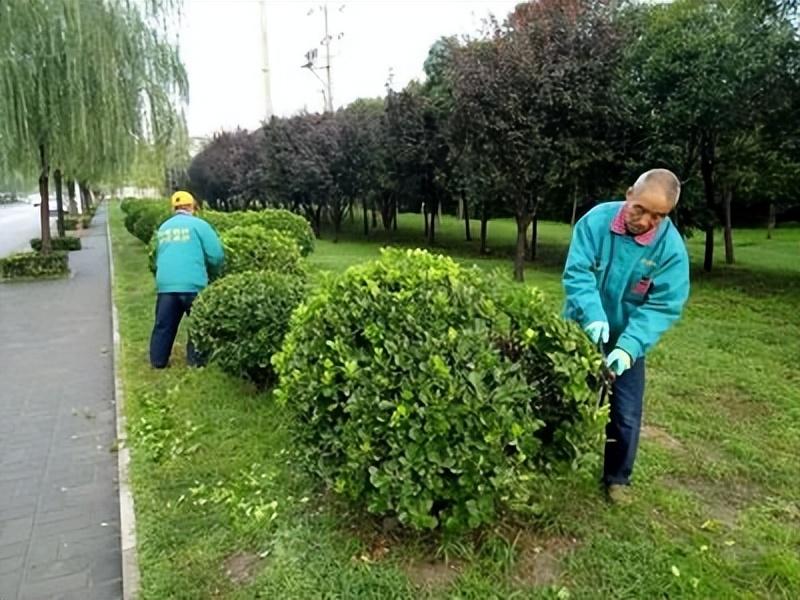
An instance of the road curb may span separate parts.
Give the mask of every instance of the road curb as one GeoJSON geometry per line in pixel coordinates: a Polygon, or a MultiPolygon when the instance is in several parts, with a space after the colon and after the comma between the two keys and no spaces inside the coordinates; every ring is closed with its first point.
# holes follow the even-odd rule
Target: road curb
{"type": "Polygon", "coordinates": [[[117,441],[118,475],[122,570],[123,600],[134,600],[138,597],[139,587],[139,572],[136,539],[136,521],[133,496],[128,480],[130,455],[127,443],[124,391],[121,378],[121,343],[118,314],[114,291],[115,279],[112,242],[110,227],[110,200],[106,205],[107,214],[106,221],[106,234],[109,260],[111,304],[113,336],[113,356],[114,390],[116,413],[116,433],[117,441]]]}

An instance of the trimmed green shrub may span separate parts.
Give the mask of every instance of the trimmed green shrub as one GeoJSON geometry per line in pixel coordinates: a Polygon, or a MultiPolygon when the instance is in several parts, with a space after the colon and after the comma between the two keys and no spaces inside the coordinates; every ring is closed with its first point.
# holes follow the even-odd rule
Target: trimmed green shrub
{"type": "Polygon", "coordinates": [[[126,204],[127,211],[124,223],[127,230],[145,244],[148,244],[154,233],[161,224],[172,215],[169,207],[169,203],[165,200],[136,200],[126,204]]]}
{"type": "MultiPolygon", "coordinates": [[[[74,251],[81,250],[82,247],[80,238],[71,236],[67,236],[63,237],[51,237],[52,250],[74,251]]],[[[30,244],[32,249],[37,252],[40,252],[42,247],[42,242],[40,238],[35,238],[30,240],[30,244]]]]}
{"type": "Polygon", "coordinates": [[[135,203],[139,202],[140,200],[136,198],[132,197],[126,197],[120,201],[120,208],[123,213],[127,215],[135,203]]]}
{"type": "Polygon", "coordinates": [[[202,210],[197,214],[214,227],[216,231],[220,234],[234,227],[252,224],[245,219],[240,218],[244,213],[240,211],[234,212],[225,212],[210,210],[202,210]]]}
{"type": "Polygon", "coordinates": [[[127,197],[120,200],[120,208],[124,214],[128,215],[131,210],[136,208],[143,204],[161,204],[168,206],[169,203],[167,199],[159,198],[145,198],[127,197]]]}
{"type": "Polygon", "coordinates": [[[77,230],[79,225],[80,221],[79,217],[65,215],[64,218],[65,230],[69,231],[73,231],[77,230]]]}
{"type": "Polygon", "coordinates": [[[48,254],[43,254],[32,252],[25,252],[14,254],[0,260],[0,276],[7,279],[49,278],[69,275],[68,253],[64,251],[54,251],[48,254]]]}
{"type": "Polygon", "coordinates": [[[158,239],[157,235],[153,235],[151,239],[148,244],[148,265],[150,272],[154,275],[156,274],[157,258],[158,239]]]}
{"type": "Polygon", "coordinates": [[[192,308],[190,336],[198,350],[212,362],[219,364],[222,369],[232,374],[245,377],[259,384],[267,383],[274,377],[270,358],[279,349],[287,329],[291,313],[302,300],[304,293],[304,284],[302,280],[290,274],[261,271],[229,275],[213,283],[200,293],[192,308]]]}
{"type": "Polygon", "coordinates": [[[530,391],[529,401],[543,427],[535,433],[541,444],[537,461],[540,467],[549,470],[558,464],[567,464],[574,469],[587,459],[589,464],[596,458],[595,454],[604,439],[606,411],[598,411],[597,402],[599,388],[605,375],[605,368],[601,356],[585,334],[574,323],[566,321],[547,304],[542,293],[534,288],[513,284],[496,286],[494,291],[503,316],[494,338],[494,344],[520,371],[530,391]]]}
{"type": "Polygon", "coordinates": [[[93,213],[91,214],[86,214],[81,217],[81,227],[84,229],[88,229],[91,225],[92,220],[93,220],[94,215],[93,213]]]}
{"type": "Polygon", "coordinates": [[[500,509],[536,506],[546,476],[597,458],[605,420],[595,401],[602,360],[580,329],[560,318],[534,289],[508,286],[446,258],[418,250],[385,250],[378,261],[350,268],[341,276],[327,279],[295,312],[282,349],[273,359],[280,382],[275,397],[291,410],[296,438],[304,448],[305,464],[335,491],[379,514],[396,514],[401,522],[415,528],[443,528],[455,532],[491,522],[500,509]]]}
{"type": "Polygon", "coordinates": [[[297,243],[292,238],[280,231],[268,230],[256,225],[251,225],[231,228],[221,234],[221,239],[225,252],[224,274],[238,273],[247,271],[268,270],[280,273],[288,273],[296,275],[303,275],[305,270],[297,243]]]}
{"type": "Polygon", "coordinates": [[[275,230],[283,232],[291,236],[296,241],[303,256],[307,256],[313,251],[315,238],[314,234],[309,222],[303,217],[286,210],[280,209],[267,209],[250,213],[255,215],[256,223],[270,230],[275,230]]]}
{"type": "Polygon", "coordinates": [[[238,211],[227,213],[210,210],[206,210],[201,213],[202,217],[215,227],[217,231],[221,233],[234,227],[256,225],[260,226],[268,230],[274,230],[283,232],[293,238],[297,243],[302,255],[306,256],[313,251],[314,243],[314,235],[310,225],[306,219],[289,211],[281,209],[266,209],[258,211],[238,211]]]}

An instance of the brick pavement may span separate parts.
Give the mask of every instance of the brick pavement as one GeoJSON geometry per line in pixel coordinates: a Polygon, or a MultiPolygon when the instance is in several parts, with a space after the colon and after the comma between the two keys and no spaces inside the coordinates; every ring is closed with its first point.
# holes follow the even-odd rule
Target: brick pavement
{"type": "Polygon", "coordinates": [[[105,209],[100,209],[83,243],[84,249],[70,254],[71,279],[0,285],[0,600],[81,599],[111,600],[122,597],[120,537],[116,455],[112,450],[115,439],[115,408],[113,402],[112,340],[107,243],[105,233],[105,209]]]}

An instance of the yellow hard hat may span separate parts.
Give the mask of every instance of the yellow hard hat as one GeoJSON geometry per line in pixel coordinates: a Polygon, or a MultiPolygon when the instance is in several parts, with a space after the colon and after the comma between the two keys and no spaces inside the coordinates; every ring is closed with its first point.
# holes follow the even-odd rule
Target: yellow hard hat
{"type": "Polygon", "coordinates": [[[177,191],[172,195],[170,199],[171,207],[174,209],[185,206],[195,206],[195,200],[191,193],[180,190],[182,191],[177,191]]]}

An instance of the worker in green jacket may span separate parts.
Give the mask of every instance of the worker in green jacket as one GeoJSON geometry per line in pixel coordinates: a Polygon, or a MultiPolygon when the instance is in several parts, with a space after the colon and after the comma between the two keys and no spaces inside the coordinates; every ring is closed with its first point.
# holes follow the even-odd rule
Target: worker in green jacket
{"type": "MultiPolygon", "coordinates": [[[[224,251],[218,235],[210,224],[195,216],[197,205],[192,195],[185,191],[176,191],[169,200],[174,214],[161,225],[157,232],[156,276],[157,296],[155,311],[155,321],[150,344],[150,359],[152,367],[160,369],[167,367],[178,328],[183,315],[190,313],[192,304],[198,293],[208,285],[209,279],[219,274],[224,261],[224,251]]],[[[201,360],[190,341],[187,345],[187,363],[191,366],[197,366],[201,360]]]]}
{"type": "Polygon", "coordinates": [[[655,168],[640,176],[634,185],[627,190],[625,201],[600,204],[587,213],[575,226],[563,276],[566,299],[565,316],[579,324],[607,356],[607,366],[615,377],[610,402],[610,420],[607,425],[603,480],[610,500],[619,503],[630,502],[629,487],[639,440],[645,384],[645,355],[679,318],[689,294],[689,261],[683,238],[668,217],[678,203],[681,183],[671,171],[655,168]]]}

